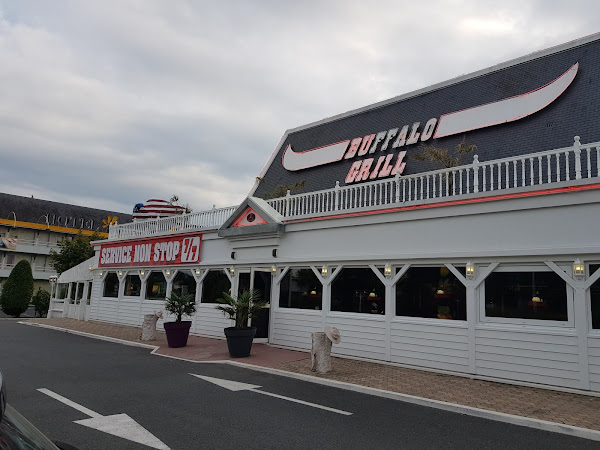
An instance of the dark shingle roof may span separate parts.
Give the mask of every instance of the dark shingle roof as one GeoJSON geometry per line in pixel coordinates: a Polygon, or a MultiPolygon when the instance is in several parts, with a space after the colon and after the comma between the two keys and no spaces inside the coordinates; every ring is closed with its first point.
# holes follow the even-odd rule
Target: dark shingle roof
{"type": "Polygon", "coordinates": [[[118,216],[118,223],[124,223],[131,222],[131,214],[127,214],[123,213],[80,206],[20,196],[4,193],[0,193],[0,219],[15,219],[15,214],[17,221],[37,223],[46,223],[46,216],[50,225],[54,225],[72,228],[78,228],[102,231],[107,232],[106,228],[102,229],[102,220],[110,216],[118,216]]]}

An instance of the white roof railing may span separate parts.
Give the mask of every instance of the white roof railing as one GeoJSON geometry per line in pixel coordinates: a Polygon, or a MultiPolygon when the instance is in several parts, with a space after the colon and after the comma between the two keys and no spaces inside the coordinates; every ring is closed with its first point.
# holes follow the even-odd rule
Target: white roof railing
{"type": "MultiPolygon", "coordinates": [[[[337,181],[334,188],[302,194],[291,195],[289,191],[285,197],[267,200],[268,204],[284,217],[285,221],[321,216],[333,215],[366,210],[375,210],[393,207],[410,206],[432,202],[444,202],[476,196],[496,195],[506,191],[515,192],[540,188],[550,188],[560,185],[599,181],[600,175],[600,142],[581,145],[579,136],[575,136],[574,146],[483,162],[475,155],[471,164],[445,169],[404,176],[397,175],[393,178],[341,187],[337,181]]],[[[109,239],[123,239],[189,231],[218,229],[238,207],[230,207],[158,219],[111,226],[109,232],[109,239]]]]}

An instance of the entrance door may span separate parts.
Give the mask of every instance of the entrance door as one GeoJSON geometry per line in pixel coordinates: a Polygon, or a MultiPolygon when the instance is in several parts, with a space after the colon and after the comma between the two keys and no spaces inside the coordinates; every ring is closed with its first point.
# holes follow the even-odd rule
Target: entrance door
{"type": "MultiPolygon", "coordinates": [[[[259,291],[261,301],[267,301],[270,305],[271,299],[272,276],[270,269],[256,269],[254,268],[249,271],[240,270],[239,274],[238,293],[243,290],[254,289],[259,291]]],[[[268,342],[269,323],[270,307],[259,311],[255,317],[251,321],[251,325],[257,327],[257,332],[255,337],[255,341],[260,342],[268,342]]]]}

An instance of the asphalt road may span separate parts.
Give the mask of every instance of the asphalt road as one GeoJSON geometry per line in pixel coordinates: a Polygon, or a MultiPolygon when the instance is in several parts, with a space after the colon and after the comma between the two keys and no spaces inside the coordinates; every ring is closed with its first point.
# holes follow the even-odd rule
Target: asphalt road
{"type": "Polygon", "coordinates": [[[172,449],[234,448],[265,449],[312,449],[316,448],[343,449],[455,448],[468,449],[542,448],[599,449],[600,443],[558,434],[448,412],[222,364],[197,364],[151,355],[147,349],[112,343],[52,330],[18,324],[13,320],[0,320],[0,367],[8,384],[8,402],[51,438],[68,442],[82,449],[146,449],[150,448],[76,423],[91,416],[40,392],[38,388],[45,388],[103,416],[125,413],[172,449]],[[245,390],[234,392],[190,375],[190,373],[262,386],[260,390],[353,413],[345,415],[245,390]]]}

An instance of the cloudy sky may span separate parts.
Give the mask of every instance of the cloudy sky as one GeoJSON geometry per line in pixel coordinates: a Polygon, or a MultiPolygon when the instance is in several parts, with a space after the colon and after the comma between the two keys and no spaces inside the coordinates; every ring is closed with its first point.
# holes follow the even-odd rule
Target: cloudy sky
{"type": "Polygon", "coordinates": [[[285,130],[379,101],[599,31],[600,4],[597,0],[581,1],[536,0],[502,1],[467,0],[395,1],[272,1],[52,0],[0,0],[0,191],[128,213],[134,204],[150,198],[168,198],[175,193],[196,211],[241,203],[285,130]]]}

